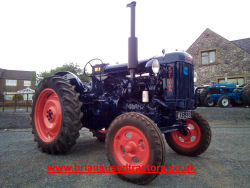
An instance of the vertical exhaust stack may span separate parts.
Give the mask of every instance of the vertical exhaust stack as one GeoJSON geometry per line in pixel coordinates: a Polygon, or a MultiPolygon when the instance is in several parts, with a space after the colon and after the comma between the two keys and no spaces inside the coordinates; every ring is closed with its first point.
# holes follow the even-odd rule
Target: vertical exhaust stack
{"type": "Polygon", "coordinates": [[[136,2],[134,1],[129,4],[126,6],[131,8],[131,35],[128,40],[128,67],[130,74],[131,80],[134,80],[135,76],[135,72],[138,64],[138,59],[137,42],[137,38],[135,36],[135,12],[136,2]]]}

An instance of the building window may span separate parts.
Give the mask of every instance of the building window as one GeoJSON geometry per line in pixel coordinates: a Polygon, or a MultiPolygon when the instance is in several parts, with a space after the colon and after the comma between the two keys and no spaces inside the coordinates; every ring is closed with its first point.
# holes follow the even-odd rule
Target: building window
{"type": "Polygon", "coordinates": [[[27,87],[31,86],[31,81],[24,80],[24,86],[29,86],[27,87]]]}
{"type": "Polygon", "coordinates": [[[6,86],[17,86],[17,80],[6,80],[6,86]]]}
{"type": "Polygon", "coordinates": [[[210,50],[212,51],[205,51],[201,52],[201,59],[202,65],[206,65],[208,64],[215,63],[216,57],[216,51],[214,50],[210,50]]]}
{"type": "Polygon", "coordinates": [[[243,77],[240,77],[236,78],[227,78],[227,79],[226,81],[223,77],[223,79],[219,79],[218,82],[220,84],[230,84],[243,85],[244,83],[244,78],[243,77]]]}

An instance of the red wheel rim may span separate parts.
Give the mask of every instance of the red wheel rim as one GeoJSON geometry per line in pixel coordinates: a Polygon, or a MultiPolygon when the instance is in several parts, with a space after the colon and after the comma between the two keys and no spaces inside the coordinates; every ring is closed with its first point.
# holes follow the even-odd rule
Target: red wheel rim
{"type": "Polygon", "coordinates": [[[187,149],[193,148],[193,147],[197,146],[200,141],[201,137],[201,132],[199,127],[197,123],[194,121],[190,119],[187,119],[186,121],[186,125],[188,134],[185,136],[179,131],[177,131],[171,132],[171,135],[174,142],[181,147],[187,149]]]}
{"type": "Polygon", "coordinates": [[[61,106],[59,98],[55,91],[53,89],[47,88],[42,91],[39,95],[36,103],[35,110],[35,124],[37,132],[40,138],[45,142],[51,142],[55,140],[60,130],[61,125],[62,115],[61,106]]]}
{"type": "Polygon", "coordinates": [[[149,144],[146,137],[144,135],[142,131],[137,128],[133,126],[127,125],[118,130],[116,134],[115,134],[113,146],[114,152],[115,157],[118,163],[123,166],[129,165],[133,166],[144,166],[148,164],[148,162],[150,154],[150,149],[149,144]]]}

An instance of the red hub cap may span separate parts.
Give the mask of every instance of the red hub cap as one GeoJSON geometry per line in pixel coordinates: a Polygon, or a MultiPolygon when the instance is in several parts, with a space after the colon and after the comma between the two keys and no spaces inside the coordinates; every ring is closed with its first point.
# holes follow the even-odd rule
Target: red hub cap
{"type": "Polygon", "coordinates": [[[45,142],[50,142],[54,141],[58,134],[60,130],[62,117],[61,106],[59,98],[55,91],[53,89],[47,88],[42,91],[39,95],[36,103],[35,110],[35,124],[37,132],[40,138],[45,142]]]}
{"type": "Polygon", "coordinates": [[[171,132],[171,135],[174,142],[181,147],[187,149],[193,148],[193,147],[197,146],[200,141],[201,137],[201,132],[199,127],[198,124],[194,121],[190,119],[187,119],[186,122],[186,126],[188,134],[185,136],[179,131],[177,131],[171,132]]]}
{"type": "Polygon", "coordinates": [[[142,131],[137,128],[136,127],[127,125],[123,127],[115,134],[113,146],[114,148],[114,153],[115,157],[119,164],[123,166],[130,165],[142,166],[146,166],[148,163],[149,158],[150,154],[150,149],[149,144],[146,137],[144,135],[142,131]]]}

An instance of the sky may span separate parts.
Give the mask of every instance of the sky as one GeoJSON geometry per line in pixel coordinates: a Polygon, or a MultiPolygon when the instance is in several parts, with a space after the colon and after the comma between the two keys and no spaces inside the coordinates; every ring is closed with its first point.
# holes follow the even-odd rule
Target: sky
{"type": "MultiPolygon", "coordinates": [[[[16,70],[25,70],[41,72],[49,70],[70,62],[77,63],[82,68],[89,59],[96,58],[101,58],[103,62],[112,64],[127,62],[128,57],[128,38],[130,34],[130,9],[125,6],[132,1],[123,0],[22,0],[0,0],[0,68],[16,70]]],[[[236,40],[250,37],[250,0],[211,0],[207,1],[201,0],[137,0],[136,13],[136,35],[138,39],[138,56],[139,60],[161,55],[162,49],[169,53],[177,49],[185,51],[199,36],[207,27],[229,40],[236,40]]]]}

